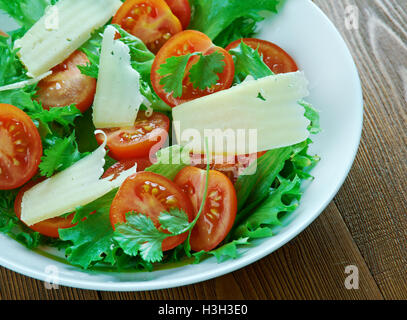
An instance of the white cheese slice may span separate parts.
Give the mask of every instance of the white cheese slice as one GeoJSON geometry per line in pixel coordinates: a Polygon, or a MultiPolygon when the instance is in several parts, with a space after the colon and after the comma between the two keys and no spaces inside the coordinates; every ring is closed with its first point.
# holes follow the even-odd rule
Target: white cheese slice
{"type": "MultiPolygon", "coordinates": [[[[72,212],[79,206],[85,205],[101,197],[122,184],[126,178],[135,173],[137,168],[136,166],[128,170],[123,172],[115,179],[110,182],[111,177],[100,179],[103,173],[104,160],[106,153],[105,147],[107,139],[105,135],[105,143],[103,144],[91,154],[76,163],[67,169],[36,185],[25,193],[22,200],[21,216],[21,220],[29,226],[48,219],[60,216],[67,213],[72,212]]],[[[98,133],[105,134],[99,130],[94,133],[98,133]]]]}
{"type": "Polygon", "coordinates": [[[99,72],[96,93],[93,108],[93,121],[96,128],[108,128],[133,126],[137,116],[139,108],[144,99],[140,92],[140,74],[132,68],[131,63],[130,50],[128,46],[119,40],[115,40],[116,29],[112,26],[108,26],[105,31],[103,37],[100,59],[99,72]]]}
{"type": "Polygon", "coordinates": [[[122,4],[121,0],[60,0],[53,6],[49,7],[44,16],[34,24],[30,30],[20,39],[15,42],[15,48],[20,49],[18,53],[20,59],[32,76],[36,77],[48,71],[55,66],[62,62],[91,37],[92,32],[106,24],[122,4]]]}
{"type": "Polygon", "coordinates": [[[44,74],[32,79],[27,80],[12,84],[7,85],[0,87],[0,92],[3,91],[13,90],[23,88],[30,85],[34,84],[38,82],[52,74],[52,71],[49,71],[45,73],[44,74]]]}
{"type": "Polygon", "coordinates": [[[206,137],[209,144],[209,152],[213,154],[225,155],[246,154],[292,145],[306,140],[309,135],[307,128],[311,122],[304,117],[305,109],[296,102],[309,94],[307,89],[308,83],[303,72],[295,72],[266,77],[258,80],[248,80],[232,88],[188,102],[173,108],[174,127],[178,143],[192,149],[194,153],[205,153],[204,142],[206,137]]]}

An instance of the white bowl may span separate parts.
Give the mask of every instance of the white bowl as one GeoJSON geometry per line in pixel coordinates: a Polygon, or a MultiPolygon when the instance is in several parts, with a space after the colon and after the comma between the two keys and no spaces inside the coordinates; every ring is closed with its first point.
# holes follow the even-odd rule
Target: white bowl
{"type": "MultiPolygon", "coordinates": [[[[299,208],[290,217],[290,223],[279,230],[278,234],[273,237],[257,242],[255,246],[241,249],[241,257],[218,264],[213,257],[197,265],[186,265],[175,268],[150,272],[128,272],[124,273],[93,271],[83,271],[67,264],[26,249],[18,243],[4,235],[0,235],[0,265],[28,276],[46,281],[54,278],[61,285],[87,289],[119,291],[128,291],[151,290],[187,285],[220,276],[248,265],[266,256],[285,244],[296,236],[315,220],[333,198],[341,186],[351,167],[359,144],[362,126],[363,108],[362,92],[357,70],[350,53],[343,39],[328,18],[309,0],[289,0],[280,13],[275,17],[264,22],[259,37],[274,42],[282,47],[291,54],[305,72],[310,82],[310,96],[307,100],[321,111],[321,125],[324,131],[314,138],[313,152],[321,156],[322,160],[312,172],[316,179],[308,185],[299,208]]],[[[10,29],[10,23],[2,16],[0,20],[0,28],[10,29]]]]}

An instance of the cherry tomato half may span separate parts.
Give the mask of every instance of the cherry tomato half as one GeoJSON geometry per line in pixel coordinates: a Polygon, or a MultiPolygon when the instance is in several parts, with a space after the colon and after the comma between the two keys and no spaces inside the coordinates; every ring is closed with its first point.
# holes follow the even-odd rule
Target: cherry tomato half
{"type": "MultiPolygon", "coordinates": [[[[225,175],[218,171],[209,170],[209,180],[208,193],[205,204],[204,209],[193,230],[192,230],[190,242],[192,251],[210,251],[220,244],[225,238],[231,229],[235,220],[237,209],[237,201],[236,192],[232,183],[225,175]]],[[[179,172],[174,181],[190,198],[194,211],[194,215],[196,216],[203,200],[206,178],[206,171],[195,167],[186,167],[179,172]]]]}
{"type": "Polygon", "coordinates": [[[232,56],[224,49],[216,46],[212,43],[211,39],[201,32],[192,30],[186,30],[174,36],[161,48],[156,57],[153,64],[151,74],[151,81],[155,91],[164,102],[173,107],[185,102],[193,100],[197,98],[211,94],[215,92],[230,88],[232,84],[235,70],[232,56]],[[203,90],[198,88],[194,88],[192,84],[189,80],[189,71],[192,66],[199,60],[199,56],[193,56],[189,61],[184,75],[183,86],[183,93],[181,97],[177,98],[173,97],[173,95],[166,92],[160,82],[163,77],[159,75],[157,71],[161,68],[161,65],[165,64],[167,59],[171,57],[185,55],[191,53],[200,52],[205,55],[211,54],[217,50],[224,55],[225,66],[222,73],[218,74],[219,80],[217,84],[210,88],[203,90]]]}
{"type": "Polygon", "coordinates": [[[53,107],[62,107],[74,104],[82,112],[84,112],[92,105],[96,89],[96,79],[85,75],[81,73],[77,66],[80,65],[85,65],[89,63],[87,56],[83,52],[75,51],[70,57],[63,62],[52,69],[53,73],[38,83],[37,99],[40,101],[45,109],[49,109],[53,107]]]}
{"type": "MultiPolygon", "coordinates": [[[[125,215],[130,212],[134,212],[143,214],[149,217],[158,229],[160,226],[158,219],[161,212],[165,212],[173,208],[177,208],[181,209],[188,215],[189,221],[192,221],[193,210],[190,202],[188,198],[176,184],[170,180],[157,174],[149,172],[141,172],[131,176],[123,183],[113,201],[110,211],[110,218],[113,229],[119,223],[124,223],[126,219],[125,215]]],[[[164,240],[162,246],[162,250],[165,251],[172,249],[184,242],[187,237],[187,233],[181,235],[169,237],[164,240]]]]}
{"type": "MultiPolygon", "coordinates": [[[[163,145],[168,135],[169,125],[169,118],[162,113],[154,112],[150,118],[145,117],[145,112],[139,112],[138,116],[133,127],[121,128],[103,129],[107,136],[107,145],[109,148],[109,155],[116,160],[124,160],[138,158],[149,157],[150,151],[154,148],[158,151],[163,145]]],[[[102,134],[97,134],[96,138],[99,144],[103,144],[104,138],[102,134]]]]}
{"type": "Polygon", "coordinates": [[[145,158],[142,158],[126,160],[120,161],[116,163],[106,170],[102,177],[102,178],[106,178],[112,176],[112,180],[116,179],[121,173],[132,168],[136,163],[137,165],[137,171],[140,172],[144,171],[144,170],[152,165],[148,157],[145,158]]]}
{"type": "MultiPolygon", "coordinates": [[[[74,213],[73,213],[66,217],[58,217],[46,220],[33,225],[28,227],[33,230],[43,235],[54,238],[59,238],[59,229],[64,229],[73,227],[72,221],[74,217],[74,213]]],[[[14,204],[14,208],[16,216],[20,219],[21,215],[21,205],[23,196],[25,192],[34,186],[41,181],[37,181],[35,182],[31,182],[24,186],[19,192],[17,196],[14,204]]]]}
{"type": "Polygon", "coordinates": [[[266,65],[276,74],[294,72],[299,70],[296,63],[290,55],[278,46],[268,41],[252,38],[244,38],[244,39],[240,39],[233,42],[227,46],[226,50],[230,50],[236,48],[240,44],[242,40],[245,44],[254,49],[258,49],[260,54],[263,55],[263,60],[266,65]]]}
{"type": "Polygon", "coordinates": [[[157,53],[164,43],[174,35],[177,33],[182,31],[182,26],[179,20],[172,12],[170,8],[164,0],[127,0],[119,9],[113,18],[112,23],[120,25],[124,29],[133,35],[141,39],[153,53],[157,53]]]}
{"type": "Polygon", "coordinates": [[[39,132],[31,119],[25,112],[14,106],[6,104],[0,104],[0,190],[6,190],[18,188],[24,184],[34,176],[37,171],[41,160],[42,152],[42,144],[39,132]]]}
{"type": "Polygon", "coordinates": [[[165,0],[168,5],[173,13],[180,21],[184,30],[189,26],[191,18],[191,8],[190,4],[188,0],[165,0]]]}

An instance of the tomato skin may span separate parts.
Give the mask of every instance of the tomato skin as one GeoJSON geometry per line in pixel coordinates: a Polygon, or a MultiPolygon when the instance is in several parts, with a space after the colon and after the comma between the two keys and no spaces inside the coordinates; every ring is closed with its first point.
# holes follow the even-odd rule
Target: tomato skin
{"type": "Polygon", "coordinates": [[[191,17],[191,8],[190,4],[188,0],[165,0],[171,10],[174,14],[180,21],[184,30],[187,29],[190,23],[191,17]]]}
{"type": "MultiPolygon", "coordinates": [[[[225,238],[230,231],[236,218],[237,208],[237,201],[236,192],[232,183],[225,175],[218,171],[210,170],[209,175],[208,195],[207,196],[204,209],[195,226],[192,231],[190,241],[191,249],[195,251],[210,251],[219,245],[225,238]]],[[[194,209],[194,215],[196,216],[203,200],[206,178],[206,171],[195,167],[186,167],[179,172],[174,181],[185,193],[189,195],[190,199],[194,209]]]]}
{"type": "Polygon", "coordinates": [[[173,107],[178,105],[215,92],[230,88],[232,86],[235,70],[233,59],[231,55],[225,49],[216,46],[212,43],[211,39],[201,32],[193,30],[186,30],[172,37],[161,49],[157,54],[152,67],[151,74],[151,80],[154,90],[164,102],[173,107]],[[211,88],[205,90],[195,89],[189,79],[189,71],[192,65],[198,61],[199,57],[195,56],[189,60],[183,82],[183,92],[182,96],[178,98],[174,98],[172,94],[168,94],[164,89],[164,86],[160,84],[162,77],[157,72],[160,68],[162,64],[165,64],[167,59],[174,56],[178,56],[201,51],[204,55],[208,55],[216,51],[220,51],[226,59],[223,60],[226,64],[222,73],[218,74],[219,80],[217,84],[211,88]]]}
{"type": "Polygon", "coordinates": [[[85,112],[92,105],[96,89],[96,79],[82,74],[76,65],[81,65],[83,66],[89,63],[87,56],[81,51],[75,51],[72,55],[63,62],[52,69],[53,73],[38,83],[37,100],[40,101],[45,110],[55,107],[62,107],[74,104],[81,112],[85,112]]]}
{"type": "MultiPolygon", "coordinates": [[[[113,230],[118,223],[125,223],[126,219],[125,215],[130,212],[134,212],[143,214],[149,217],[158,228],[159,226],[158,218],[161,212],[167,211],[171,208],[179,208],[185,211],[188,216],[188,221],[192,222],[193,208],[188,198],[176,184],[170,180],[157,174],[149,172],[140,172],[131,176],[123,183],[113,201],[110,211],[110,218],[113,230]]],[[[181,235],[169,237],[164,240],[162,246],[163,251],[171,250],[185,241],[187,237],[187,232],[181,235]]]]}
{"type": "Polygon", "coordinates": [[[32,178],[37,171],[40,163],[43,150],[40,135],[35,125],[31,119],[25,112],[14,106],[6,104],[0,104],[0,190],[8,190],[20,187],[32,178]]]}
{"type": "MultiPolygon", "coordinates": [[[[170,122],[168,117],[162,113],[154,112],[150,118],[146,117],[144,112],[139,112],[139,113],[134,126],[129,128],[121,128],[103,129],[107,136],[107,145],[109,148],[109,155],[116,160],[126,160],[130,159],[148,157],[150,153],[153,149],[157,149],[156,151],[163,146],[168,135],[168,133],[170,122]]],[[[97,143],[101,144],[104,142],[104,138],[102,134],[96,134],[97,143]]]]}
{"type": "Polygon", "coordinates": [[[166,41],[174,35],[182,31],[182,26],[180,21],[172,12],[170,8],[164,0],[126,0],[117,12],[113,18],[112,23],[120,25],[123,29],[142,40],[151,52],[157,53],[166,41]]]}
{"type": "MultiPolygon", "coordinates": [[[[46,220],[33,225],[28,227],[31,229],[45,236],[55,238],[59,238],[59,229],[64,229],[73,227],[77,224],[71,224],[74,217],[74,213],[73,213],[66,218],[62,217],[58,217],[46,220]]],[[[23,196],[26,191],[30,189],[38,183],[44,179],[33,182],[32,181],[24,186],[19,192],[15,200],[14,205],[14,210],[16,215],[20,220],[21,214],[21,205],[23,196]]]]}
{"type": "Polygon", "coordinates": [[[235,41],[228,45],[226,49],[228,51],[232,49],[237,47],[243,41],[245,44],[254,49],[258,49],[260,54],[263,55],[263,60],[268,67],[276,74],[293,72],[298,71],[298,67],[296,63],[292,57],[285,51],[281,48],[275,44],[264,40],[252,38],[243,38],[235,41]]]}
{"type": "Polygon", "coordinates": [[[144,170],[152,165],[150,159],[146,157],[147,158],[143,158],[124,160],[120,161],[116,163],[106,170],[102,177],[102,178],[106,178],[112,176],[112,180],[117,179],[118,175],[127,170],[131,169],[136,163],[137,165],[137,171],[140,172],[144,171],[144,170]]]}

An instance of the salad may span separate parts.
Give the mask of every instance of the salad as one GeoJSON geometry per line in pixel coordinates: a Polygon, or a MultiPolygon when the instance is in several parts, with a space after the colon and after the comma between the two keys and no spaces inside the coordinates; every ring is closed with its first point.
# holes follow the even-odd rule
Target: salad
{"type": "Polygon", "coordinates": [[[0,9],[16,20],[20,28],[0,35],[0,230],[31,249],[46,246],[62,250],[68,263],[86,269],[104,266],[121,270],[152,270],[158,266],[180,261],[197,263],[213,255],[219,262],[239,257],[238,247],[252,245],[256,240],[273,236],[286,217],[298,207],[302,193],[301,183],[312,178],[310,173],[320,158],[308,152],[312,135],[320,132],[318,112],[306,100],[308,82],[292,57],[276,44],[255,38],[261,21],[278,13],[283,4],[281,0],[21,0],[14,1],[0,0],[0,9]]]}

